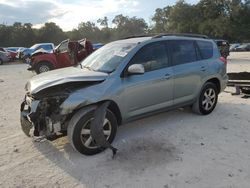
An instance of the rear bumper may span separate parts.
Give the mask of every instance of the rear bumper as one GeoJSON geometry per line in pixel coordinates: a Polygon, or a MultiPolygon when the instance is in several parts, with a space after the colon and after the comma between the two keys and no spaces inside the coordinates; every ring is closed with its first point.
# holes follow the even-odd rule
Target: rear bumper
{"type": "Polygon", "coordinates": [[[219,92],[223,92],[227,86],[228,80],[228,76],[227,73],[221,81],[221,91],[219,92]]]}

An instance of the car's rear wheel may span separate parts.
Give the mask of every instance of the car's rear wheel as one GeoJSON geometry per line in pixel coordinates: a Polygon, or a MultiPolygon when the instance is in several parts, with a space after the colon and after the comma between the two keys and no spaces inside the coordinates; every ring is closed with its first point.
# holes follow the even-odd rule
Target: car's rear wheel
{"type": "MultiPolygon", "coordinates": [[[[94,110],[93,110],[86,112],[84,110],[76,113],[72,118],[68,127],[68,128],[67,132],[69,141],[74,149],[83,154],[88,155],[93,155],[99,153],[105,149],[102,148],[97,146],[97,145],[93,139],[90,134],[90,129],[91,121],[93,120],[94,116],[94,110]]],[[[106,138],[109,143],[112,143],[115,137],[117,129],[117,121],[115,116],[111,111],[107,110],[107,111],[103,126],[104,134],[106,138]]]]}
{"type": "Polygon", "coordinates": [[[42,73],[47,72],[53,69],[53,65],[52,67],[51,63],[47,62],[42,62],[38,63],[38,64],[35,69],[36,73],[38,74],[42,73]]]}
{"type": "Polygon", "coordinates": [[[215,84],[210,82],[206,82],[201,91],[199,96],[196,101],[193,105],[192,108],[194,112],[200,114],[205,115],[209,114],[213,111],[216,106],[218,98],[218,90],[215,84]]]}

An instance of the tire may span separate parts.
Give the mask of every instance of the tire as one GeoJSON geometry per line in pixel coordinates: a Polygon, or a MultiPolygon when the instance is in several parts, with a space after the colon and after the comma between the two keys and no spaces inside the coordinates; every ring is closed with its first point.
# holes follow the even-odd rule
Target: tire
{"type": "Polygon", "coordinates": [[[0,59],[0,65],[3,65],[3,61],[4,60],[0,59]]]}
{"type": "Polygon", "coordinates": [[[218,98],[218,89],[214,83],[208,82],[203,85],[205,86],[203,86],[199,96],[196,101],[192,106],[193,113],[194,112],[198,114],[205,115],[206,115],[210,114],[214,109],[216,106],[218,98]]]}
{"type": "MultiPolygon", "coordinates": [[[[96,145],[89,133],[87,132],[90,131],[90,122],[94,115],[94,110],[92,109],[88,111],[84,109],[83,109],[79,111],[72,117],[67,130],[68,138],[70,143],[74,149],[82,154],[89,155],[94,155],[99,153],[103,151],[104,149],[97,146],[96,145]],[[88,130],[88,131],[82,131],[83,129],[88,130]],[[92,140],[89,143],[89,139],[92,140]],[[81,133],[84,132],[84,134],[81,133]]],[[[106,123],[104,126],[104,130],[108,133],[109,129],[111,133],[107,135],[107,139],[109,143],[112,143],[116,135],[117,129],[117,121],[115,115],[109,110],[107,110],[106,117],[106,123]]]]}
{"type": "Polygon", "coordinates": [[[41,62],[37,64],[35,68],[35,72],[38,74],[42,73],[47,72],[53,69],[53,67],[51,63],[49,62],[41,62]]]}

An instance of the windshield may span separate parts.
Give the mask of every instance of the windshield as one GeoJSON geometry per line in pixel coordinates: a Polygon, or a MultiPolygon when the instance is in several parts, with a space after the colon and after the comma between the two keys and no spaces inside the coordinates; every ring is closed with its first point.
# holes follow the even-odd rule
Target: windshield
{"type": "Polygon", "coordinates": [[[136,45],[136,43],[110,43],[97,50],[83,61],[81,63],[82,67],[85,68],[96,71],[109,73],[113,72],[123,60],[126,56],[136,45]]]}

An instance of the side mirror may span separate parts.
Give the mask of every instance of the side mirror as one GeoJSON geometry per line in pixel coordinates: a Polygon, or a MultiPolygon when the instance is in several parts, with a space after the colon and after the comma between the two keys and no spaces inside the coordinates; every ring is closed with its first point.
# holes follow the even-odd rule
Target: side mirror
{"type": "Polygon", "coordinates": [[[54,51],[55,53],[59,53],[60,52],[59,49],[55,49],[54,51]]]}
{"type": "Polygon", "coordinates": [[[145,72],[144,66],[141,64],[134,64],[128,67],[128,74],[132,75],[133,74],[144,74],[145,72]]]}

